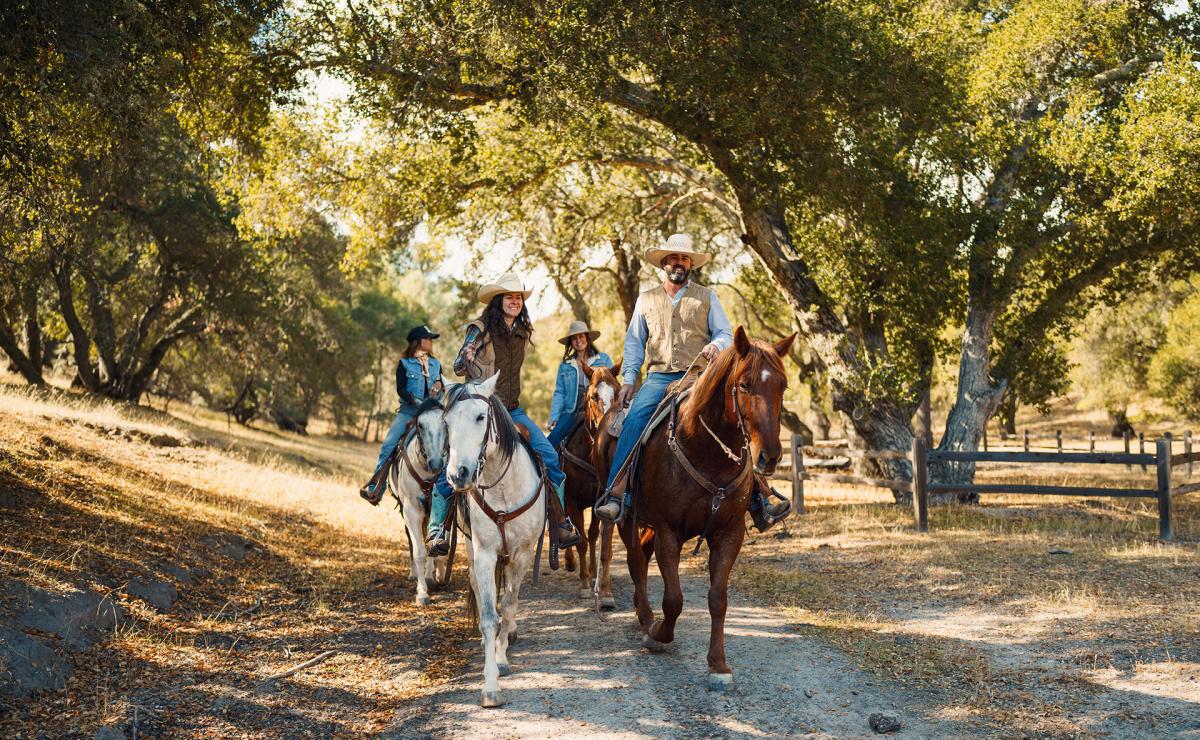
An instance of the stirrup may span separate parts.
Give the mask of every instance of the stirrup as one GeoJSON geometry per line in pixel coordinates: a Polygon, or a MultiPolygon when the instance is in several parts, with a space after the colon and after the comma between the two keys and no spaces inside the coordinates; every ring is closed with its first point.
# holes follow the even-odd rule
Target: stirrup
{"type": "Polygon", "coordinates": [[[593,506],[593,514],[602,520],[610,523],[617,524],[622,520],[625,513],[625,496],[618,496],[610,492],[607,492],[602,500],[598,500],[593,506]],[[612,503],[617,504],[617,514],[613,516],[601,510],[612,503]]]}
{"type": "Polygon", "coordinates": [[[756,528],[760,532],[765,532],[776,523],[787,517],[791,511],[791,501],[777,492],[772,488],[768,488],[769,494],[765,495],[757,489],[751,495],[757,499],[758,506],[751,506],[749,513],[756,528]],[[779,498],[780,504],[770,504],[770,498],[779,498]]]}
{"type": "Polygon", "coordinates": [[[373,506],[377,506],[381,501],[385,492],[386,485],[382,480],[373,487],[370,481],[359,489],[359,495],[373,506]]]}
{"type": "Polygon", "coordinates": [[[449,551],[449,545],[444,526],[438,526],[436,530],[427,536],[425,543],[428,554],[433,557],[442,557],[447,555],[449,551]]]}
{"type": "Polygon", "coordinates": [[[579,544],[582,540],[581,534],[570,519],[565,518],[559,525],[559,544],[560,548],[569,548],[579,544]],[[569,534],[565,534],[564,524],[569,528],[569,534]]]}

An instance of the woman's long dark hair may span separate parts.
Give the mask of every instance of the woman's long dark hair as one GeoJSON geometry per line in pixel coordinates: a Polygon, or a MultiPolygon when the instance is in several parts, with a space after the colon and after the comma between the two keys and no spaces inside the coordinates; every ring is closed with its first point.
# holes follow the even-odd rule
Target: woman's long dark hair
{"type": "MultiPolygon", "coordinates": [[[[562,362],[567,362],[573,359],[577,356],[577,352],[569,338],[566,346],[562,362]]],[[[599,354],[599,351],[594,344],[590,335],[591,334],[587,334],[586,358],[590,358],[599,354]]]]}
{"type": "MultiPolygon", "coordinates": [[[[489,336],[506,335],[510,331],[504,320],[505,316],[503,311],[502,302],[505,294],[499,294],[491,299],[485,308],[482,317],[486,332],[489,336]]],[[[524,300],[521,312],[514,321],[513,328],[521,326],[532,340],[533,326],[524,300]]]]}

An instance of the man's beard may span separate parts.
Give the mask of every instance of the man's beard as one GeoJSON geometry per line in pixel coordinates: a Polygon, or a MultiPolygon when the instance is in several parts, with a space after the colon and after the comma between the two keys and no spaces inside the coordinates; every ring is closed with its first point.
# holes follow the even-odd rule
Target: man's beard
{"type": "Polygon", "coordinates": [[[685,284],[690,276],[690,270],[680,267],[668,269],[668,278],[672,284],[681,285],[685,284]]]}

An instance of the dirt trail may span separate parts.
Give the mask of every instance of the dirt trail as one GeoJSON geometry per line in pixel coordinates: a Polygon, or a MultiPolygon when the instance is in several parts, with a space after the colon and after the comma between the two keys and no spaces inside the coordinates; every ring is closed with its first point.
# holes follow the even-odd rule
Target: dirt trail
{"type": "MultiPolygon", "coordinates": [[[[574,598],[575,578],[558,573],[544,576],[537,588],[527,581],[522,593],[518,643],[509,650],[514,673],[500,680],[508,705],[487,711],[479,706],[482,661],[477,638],[465,646],[473,652],[468,671],[399,709],[393,726],[384,736],[395,738],[425,736],[558,737],[602,734],[613,737],[672,737],[687,736],[754,737],[792,735],[841,738],[874,736],[867,717],[879,711],[903,721],[902,736],[922,737],[964,734],[961,726],[920,716],[911,709],[920,703],[853,667],[838,653],[798,635],[773,611],[733,594],[727,621],[727,649],[736,684],[727,694],[709,693],[705,687],[709,619],[706,606],[707,581],[694,576],[684,578],[685,604],[674,645],[666,654],[652,655],[643,650],[630,607],[627,578],[614,578],[620,610],[600,620],[587,602],[574,598]]],[[[650,586],[655,604],[661,598],[661,580],[655,577],[650,586]]]]}

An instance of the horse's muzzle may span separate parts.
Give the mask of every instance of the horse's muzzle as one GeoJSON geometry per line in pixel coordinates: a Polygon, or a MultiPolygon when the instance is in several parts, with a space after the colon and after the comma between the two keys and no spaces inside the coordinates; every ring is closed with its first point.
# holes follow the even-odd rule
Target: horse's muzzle
{"type": "Polygon", "coordinates": [[[472,475],[466,466],[460,466],[452,473],[447,476],[453,488],[460,491],[468,488],[471,481],[472,475]]]}
{"type": "Polygon", "coordinates": [[[779,455],[769,459],[764,450],[760,452],[755,461],[754,469],[756,474],[763,475],[770,475],[774,473],[779,460],[779,455]]]}

